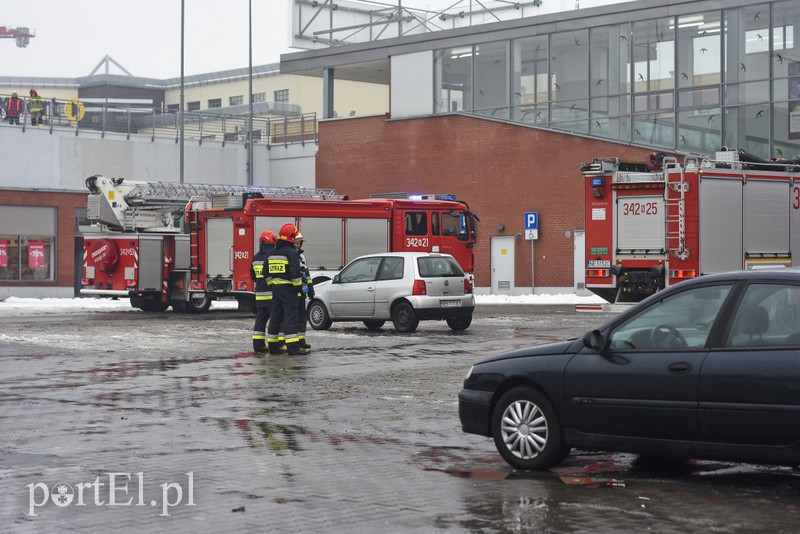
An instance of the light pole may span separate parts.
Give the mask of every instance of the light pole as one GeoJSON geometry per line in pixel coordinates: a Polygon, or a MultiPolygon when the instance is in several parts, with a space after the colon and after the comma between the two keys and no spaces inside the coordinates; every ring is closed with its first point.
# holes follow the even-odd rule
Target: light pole
{"type": "Polygon", "coordinates": [[[248,0],[249,20],[249,74],[248,79],[249,105],[248,150],[248,186],[254,185],[253,168],[253,95],[252,48],[252,0],[248,0]]]}
{"type": "Polygon", "coordinates": [[[179,167],[179,182],[184,184],[184,0],[181,0],[181,43],[180,52],[181,56],[180,67],[180,92],[179,127],[180,143],[179,156],[180,160],[179,167]]]}

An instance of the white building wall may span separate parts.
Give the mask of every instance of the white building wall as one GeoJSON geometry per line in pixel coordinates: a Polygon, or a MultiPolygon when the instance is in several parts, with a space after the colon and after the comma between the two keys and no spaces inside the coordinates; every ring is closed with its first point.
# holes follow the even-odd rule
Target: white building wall
{"type": "MultiPolygon", "coordinates": [[[[0,188],[84,191],[86,178],[95,174],[147,181],[179,182],[180,148],[174,139],[155,139],[133,136],[128,141],[124,134],[106,133],[104,138],[99,132],[81,131],[77,137],[72,129],[56,130],[51,134],[48,128],[28,129],[23,133],[21,127],[2,124],[0,128],[0,146],[12,147],[0,168],[0,188]]],[[[184,183],[247,184],[247,150],[243,144],[205,140],[201,145],[196,141],[184,142],[184,183]]],[[[264,145],[254,145],[253,156],[255,185],[313,187],[315,183],[315,155],[318,147],[313,141],[304,144],[295,144],[268,148],[264,145]]]]}
{"type": "Polygon", "coordinates": [[[433,77],[433,50],[393,56],[391,56],[391,79],[390,86],[391,118],[401,118],[433,114],[433,92],[434,88],[433,77]]]}

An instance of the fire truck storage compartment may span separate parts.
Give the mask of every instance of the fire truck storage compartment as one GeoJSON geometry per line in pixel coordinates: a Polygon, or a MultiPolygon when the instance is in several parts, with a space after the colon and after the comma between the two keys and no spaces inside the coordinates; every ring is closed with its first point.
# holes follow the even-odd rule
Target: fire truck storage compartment
{"type": "Polygon", "coordinates": [[[343,222],[341,218],[301,217],[299,223],[299,227],[304,239],[303,250],[310,270],[318,269],[322,270],[327,269],[333,270],[340,269],[343,265],[343,222]]]}
{"type": "Polygon", "coordinates": [[[230,278],[232,274],[232,263],[233,259],[232,255],[233,245],[233,220],[228,217],[224,218],[209,218],[206,222],[206,228],[207,240],[206,244],[207,256],[206,275],[210,278],[218,276],[225,278],[230,278]]]}
{"type": "Polygon", "coordinates": [[[364,219],[348,218],[346,222],[347,239],[346,254],[344,261],[345,264],[360,256],[365,254],[389,251],[389,239],[390,221],[387,219],[364,219]]]}
{"type": "Polygon", "coordinates": [[[615,248],[623,254],[629,254],[635,251],[637,255],[643,254],[645,250],[653,254],[662,254],[665,246],[664,207],[664,197],[653,195],[646,196],[620,196],[617,200],[617,242],[615,248]]]}
{"type": "Polygon", "coordinates": [[[174,256],[174,270],[189,270],[191,267],[191,241],[189,235],[176,235],[174,238],[175,247],[174,256]]]}
{"type": "Polygon", "coordinates": [[[164,254],[164,236],[139,235],[138,263],[139,268],[138,291],[162,291],[164,254]]]}
{"type": "Polygon", "coordinates": [[[781,256],[785,258],[789,253],[790,186],[788,181],[743,180],[739,178],[730,178],[701,175],[699,201],[700,220],[699,225],[700,270],[703,275],[745,268],[743,261],[746,253],[752,258],[781,256]]]}

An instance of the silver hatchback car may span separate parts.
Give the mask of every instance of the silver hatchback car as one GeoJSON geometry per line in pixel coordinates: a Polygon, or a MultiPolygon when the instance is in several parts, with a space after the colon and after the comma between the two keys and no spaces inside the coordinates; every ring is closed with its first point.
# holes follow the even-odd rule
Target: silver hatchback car
{"type": "Polygon", "coordinates": [[[397,252],[366,255],[353,260],[331,280],[315,285],[315,298],[308,304],[308,322],[315,330],[326,330],[336,321],[362,321],[370,329],[379,329],[390,319],[396,330],[403,333],[415,331],[420,320],[445,320],[453,331],[464,331],[471,323],[475,303],[471,280],[451,255],[441,253],[397,252]]]}

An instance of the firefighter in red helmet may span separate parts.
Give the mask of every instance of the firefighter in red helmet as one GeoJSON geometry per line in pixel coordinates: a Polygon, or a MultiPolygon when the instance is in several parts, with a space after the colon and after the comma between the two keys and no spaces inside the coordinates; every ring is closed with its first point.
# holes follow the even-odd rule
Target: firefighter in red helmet
{"type": "Polygon", "coordinates": [[[250,277],[255,283],[255,301],[256,315],[252,338],[254,353],[267,353],[266,340],[266,331],[272,305],[272,293],[268,283],[268,273],[265,267],[267,258],[277,242],[277,236],[271,230],[263,230],[259,237],[259,249],[253,257],[251,264],[250,277]]]}
{"type": "Polygon", "coordinates": [[[280,331],[284,332],[288,355],[309,354],[309,350],[300,344],[297,306],[299,302],[302,280],[300,256],[294,246],[294,242],[299,229],[292,223],[286,223],[279,229],[277,245],[267,256],[268,283],[272,291],[273,302],[267,335],[268,349],[270,354],[276,354],[280,352],[280,331]]]}

